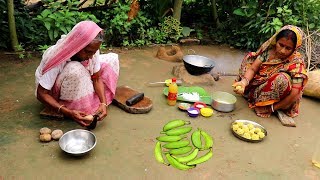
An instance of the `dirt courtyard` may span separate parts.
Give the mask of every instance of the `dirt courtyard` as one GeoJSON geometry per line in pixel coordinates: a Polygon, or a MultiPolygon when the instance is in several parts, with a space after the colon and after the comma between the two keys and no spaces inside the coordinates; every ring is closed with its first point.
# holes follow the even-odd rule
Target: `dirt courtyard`
{"type": "MultiPolygon", "coordinates": [[[[0,179],[145,179],[216,179],[220,180],[235,179],[255,180],[260,179],[303,180],[320,180],[320,170],[312,165],[311,160],[316,145],[319,141],[320,113],[319,114],[320,100],[303,97],[301,105],[301,113],[295,120],[297,124],[296,128],[283,127],[275,116],[268,118],[259,118],[247,105],[246,101],[241,97],[236,95],[237,101],[235,110],[229,113],[223,113],[215,111],[213,116],[209,118],[202,117],[190,118],[183,112],[166,104],[166,99],[162,92],[165,86],[147,87],[146,82],[161,81],[172,77],[172,67],[179,64],[156,59],[157,46],[140,49],[113,51],[120,54],[120,75],[118,85],[126,85],[143,93],[153,101],[153,108],[148,114],[129,114],[113,105],[109,105],[107,118],[100,122],[93,131],[97,138],[97,146],[88,154],[81,157],[72,157],[61,151],[57,141],[46,143],[39,142],[39,129],[44,126],[53,129],[61,129],[65,132],[74,129],[83,128],[74,122],[67,120],[55,120],[41,119],[39,115],[44,106],[34,97],[34,72],[40,61],[40,57],[35,57],[31,60],[18,60],[0,52],[0,123],[0,179]],[[214,138],[213,157],[208,161],[189,171],[180,171],[174,168],[159,163],[155,160],[153,152],[157,136],[165,123],[173,119],[182,119],[191,121],[191,127],[203,129],[214,138]],[[248,119],[259,123],[267,129],[268,135],[261,143],[250,143],[242,141],[233,136],[230,130],[230,123],[237,119],[248,119]]],[[[193,49],[198,54],[214,59],[216,63],[214,71],[219,72],[236,73],[245,53],[225,46],[182,46],[183,51],[186,55],[189,49],[193,49]]],[[[223,77],[209,86],[202,86],[207,92],[224,91],[234,94],[231,87],[234,77],[223,77]]]]}

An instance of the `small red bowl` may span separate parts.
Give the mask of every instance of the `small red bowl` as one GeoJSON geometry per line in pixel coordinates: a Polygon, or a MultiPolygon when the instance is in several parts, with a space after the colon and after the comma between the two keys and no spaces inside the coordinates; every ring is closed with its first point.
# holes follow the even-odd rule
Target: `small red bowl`
{"type": "Polygon", "coordinates": [[[195,102],[193,106],[199,110],[203,108],[206,108],[208,106],[204,103],[200,102],[195,102]]]}

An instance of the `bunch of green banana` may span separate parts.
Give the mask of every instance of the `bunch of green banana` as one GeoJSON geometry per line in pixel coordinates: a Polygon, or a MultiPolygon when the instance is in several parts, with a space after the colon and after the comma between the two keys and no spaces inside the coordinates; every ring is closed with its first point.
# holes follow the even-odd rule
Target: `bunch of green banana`
{"type": "Polygon", "coordinates": [[[180,141],[165,143],[167,144],[163,145],[164,148],[169,149],[175,149],[184,147],[190,144],[189,140],[180,140],[180,141]]]}
{"type": "Polygon", "coordinates": [[[182,127],[191,123],[180,119],[170,121],[163,126],[163,131],[159,132],[166,135],[159,136],[156,138],[158,141],[155,147],[154,152],[156,160],[161,163],[166,165],[170,165],[178,169],[182,170],[186,170],[194,168],[198,164],[208,161],[213,155],[212,149],[213,143],[213,138],[206,132],[200,129],[198,129],[191,134],[191,141],[194,146],[189,146],[190,142],[187,137],[187,133],[191,132],[192,128],[188,126],[182,127]],[[206,154],[202,156],[197,158],[200,150],[209,150],[206,154]],[[164,153],[166,158],[163,157],[163,153],[162,148],[168,149],[164,153]],[[163,145],[160,143],[165,143],[163,145]]]}
{"type": "Polygon", "coordinates": [[[165,142],[175,142],[180,140],[186,137],[184,136],[185,137],[177,136],[160,136],[156,138],[158,141],[165,142]]]}
{"type": "Polygon", "coordinates": [[[213,139],[209,134],[202,130],[199,130],[202,132],[200,132],[203,138],[204,138],[204,143],[205,141],[204,145],[203,150],[206,150],[212,148],[213,144],[213,139]]]}
{"type": "Polygon", "coordinates": [[[191,138],[193,145],[200,150],[206,150],[212,148],[213,144],[213,138],[206,132],[200,129],[198,129],[192,133],[191,138]],[[202,142],[202,137],[204,140],[204,145],[202,142]]]}
{"type": "Polygon", "coordinates": [[[188,166],[190,165],[186,165],[184,164],[179,162],[169,154],[166,154],[166,157],[169,163],[169,164],[178,169],[183,170],[187,170],[195,167],[195,165],[192,165],[188,166]]]}
{"type": "Polygon", "coordinates": [[[210,148],[209,152],[208,152],[204,155],[200,157],[195,159],[188,162],[187,163],[186,165],[190,166],[195,165],[208,161],[213,155],[212,148],[210,148]]]}
{"type": "Polygon", "coordinates": [[[157,142],[154,150],[154,154],[157,161],[166,165],[168,165],[164,160],[162,154],[161,143],[159,142],[157,142]]]}
{"type": "Polygon", "coordinates": [[[163,132],[161,132],[161,134],[165,134],[169,136],[178,136],[188,133],[192,130],[192,127],[181,127],[179,128],[171,129],[167,131],[163,132]]]}
{"type": "Polygon", "coordinates": [[[163,131],[165,132],[171,129],[172,129],[183,126],[191,123],[188,121],[186,121],[178,119],[176,120],[172,120],[165,124],[164,128],[163,126],[163,131]]]}

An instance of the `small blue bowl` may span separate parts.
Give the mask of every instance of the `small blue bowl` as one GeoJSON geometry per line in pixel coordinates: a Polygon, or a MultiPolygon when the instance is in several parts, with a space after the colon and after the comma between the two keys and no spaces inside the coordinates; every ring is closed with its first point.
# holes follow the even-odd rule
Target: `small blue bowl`
{"type": "Polygon", "coordinates": [[[192,107],[188,109],[187,110],[189,118],[190,117],[197,117],[200,113],[200,111],[196,108],[192,107]]]}

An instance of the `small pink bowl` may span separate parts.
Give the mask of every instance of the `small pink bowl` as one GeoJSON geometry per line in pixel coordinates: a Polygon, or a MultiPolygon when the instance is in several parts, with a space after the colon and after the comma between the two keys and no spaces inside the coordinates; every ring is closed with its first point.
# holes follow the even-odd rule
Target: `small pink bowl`
{"type": "Polygon", "coordinates": [[[200,113],[200,111],[196,108],[192,107],[188,109],[187,110],[189,118],[190,117],[197,117],[200,113]]]}

